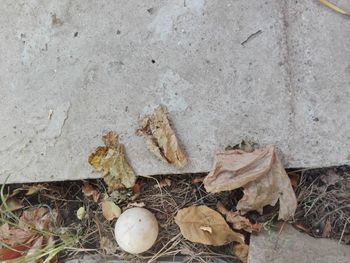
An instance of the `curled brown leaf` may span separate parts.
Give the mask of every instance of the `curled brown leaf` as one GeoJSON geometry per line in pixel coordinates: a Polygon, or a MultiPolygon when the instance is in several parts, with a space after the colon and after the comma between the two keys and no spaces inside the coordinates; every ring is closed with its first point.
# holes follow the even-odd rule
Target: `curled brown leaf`
{"type": "Polygon", "coordinates": [[[249,153],[239,150],[231,150],[217,153],[215,159],[213,168],[210,174],[204,179],[204,186],[208,192],[214,192],[228,191],[243,187],[244,197],[238,202],[237,209],[244,213],[255,210],[261,213],[264,206],[269,205],[274,206],[278,200],[280,204],[279,219],[287,220],[294,215],[297,203],[294,191],[291,185],[290,179],[285,171],[281,162],[276,153],[274,146],[269,146],[263,149],[259,149],[249,153]]]}
{"type": "Polygon", "coordinates": [[[97,203],[100,197],[100,194],[96,188],[90,184],[86,182],[85,182],[82,188],[82,190],[83,194],[87,197],[91,197],[93,200],[93,201],[97,203]]]}
{"type": "Polygon", "coordinates": [[[255,232],[260,232],[262,228],[262,224],[256,223],[254,224],[250,222],[248,218],[245,217],[240,215],[238,211],[235,212],[227,210],[224,205],[220,202],[217,205],[217,207],[218,211],[226,217],[226,221],[232,224],[232,227],[237,230],[244,230],[250,233],[255,232]]]}
{"type": "Polygon", "coordinates": [[[141,126],[137,131],[137,135],[142,136],[145,138],[148,149],[161,160],[167,163],[173,164],[180,168],[184,167],[187,163],[187,158],[183,150],[181,149],[175,134],[171,127],[169,122],[167,110],[164,106],[160,106],[155,110],[153,114],[144,118],[141,122],[141,126]]]}

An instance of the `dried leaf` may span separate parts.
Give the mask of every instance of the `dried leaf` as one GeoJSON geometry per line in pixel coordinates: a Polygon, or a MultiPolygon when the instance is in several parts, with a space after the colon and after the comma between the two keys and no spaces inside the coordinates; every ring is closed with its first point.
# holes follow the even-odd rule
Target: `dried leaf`
{"type": "Polygon", "coordinates": [[[328,170],[320,176],[321,181],[327,185],[327,186],[331,186],[336,184],[340,182],[343,178],[337,173],[333,170],[328,170]]]}
{"type": "Polygon", "coordinates": [[[43,190],[48,190],[45,186],[40,184],[35,184],[37,185],[31,185],[28,189],[26,195],[27,196],[33,195],[43,190]]]}
{"type": "Polygon", "coordinates": [[[31,246],[31,247],[28,251],[26,256],[24,257],[28,260],[25,260],[25,262],[33,262],[35,261],[29,259],[33,259],[33,255],[40,253],[40,251],[39,251],[43,245],[44,238],[42,237],[44,236],[39,236],[41,237],[37,238],[31,246]]]}
{"type": "Polygon", "coordinates": [[[132,188],[132,192],[135,194],[140,194],[141,192],[141,190],[142,186],[140,182],[136,182],[134,186],[132,188]]]}
{"type": "Polygon", "coordinates": [[[331,235],[332,230],[332,226],[330,220],[327,220],[323,230],[322,237],[327,238],[329,238],[331,235]]]}
{"type": "Polygon", "coordinates": [[[88,183],[84,183],[83,188],[82,186],[82,191],[85,196],[88,197],[92,197],[93,201],[97,203],[100,197],[100,193],[90,184],[88,183]]]}
{"type": "Polygon", "coordinates": [[[118,248],[116,243],[107,238],[103,236],[100,240],[100,248],[104,250],[107,255],[111,255],[115,253],[117,249],[118,248]]]}
{"type": "Polygon", "coordinates": [[[77,210],[76,215],[79,220],[83,220],[85,218],[86,212],[85,207],[81,207],[77,210]]]}
{"type": "Polygon", "coordinates": [[[103,140],[106,146],[96,148],[95,152],[90,154],[88,161],[97,171],[103,171],[104,180],[108,186],[110,191],[116,190],[120,189],[124,187],[130,188],[134,186],[136,180],[136,176],[134,171],[128,162],[125,155],[125,149],[123,144],[119,144],[118,139],[118,135],[111,131],[103,136],[103,140]]]}
{"type": "Polygon", "coordinates": [[[15,245],[17,246],[13,246],[12,249],[8,248],[1,248],[0,251],[0,260],[2,261],[14,259],[18,258],[24,255],[24,254],[29,248],[28,246],[20,245],[15,245]]]}
{"type": "Polygon", "coordinates": [[[145,117],[142,121],[140,129],[137,130],[137,135],[142,136],[145,138],[148,149],[160,159],[167,163],[173,164],[180,168],[184,167],[187,163],[187,158],[184,152],[180,147],[175,134],[170,125],[167,114],[167,109],[163,106],[161,106],[156,109],[152,115],[145,117]]]}
{"type": "Polygon", "coordinates": [[[11,198],[6,199],[5,204],[6,202],[6,207],[3,203],[0,207],[0,211],[4,211],[12,212],[20,209],[24,207],[22,203],[17,199],[13,197],[9,197],[11,198]]]}
{"type": "Polygon", "coordinates": [[[24,211],[22,215],[18,224],[19,227],[25,229],[29,227],[34,229],[41,230],[46,230],[50,231],[51,230],[55,227],[57,220],[58,214],[56,210],[50,210],[50,211],[46,208],[30,208],[24,211]]]}
{"type": "Polygon", "coordinates": [[[9,246],[13,248],[19,245],[23,245],[27,246],[28,251],[35,241],[42,236],[46,238],[43,234],[39,234],[37,230],[42,231],[52,231],[54,223],[56,222],[57,212],[53,210],[50,213],[49,210],[45,208],[31,208],[24,211],[18,222],[16,226],[11,226],[6,223],[0,226],[0,242],[4,243],[9,246]]]}
{"type": "Polygon", "coordinates": [[[217,203],[217,208],[220,213],[226,216],[226,221],[230,223],[232,223],[232,227],[237,230],[242,230],[242,229],[250,233],[255,232],[260,232],[262,228],[262,224],[257,223],[253,224],[249,221],[249,219],[240,215],[238,211],[234,212],[227,210],[221,202],[217,203]]]}
{"type": "Polygon", "coordinates": [[[290,179],[292,187],[294,188],[292,189],[296,189],[296,188],[298,185],[300,180],[300,176],[298,174],[294,173],[289,173],[288,175],[290,179]]]}
{"type": "Polygon", "coordinates": [[[263,149],[258,149],[251,153],[247,153],[240,150],[232,150],[218,153],[215,158],[213,171],[204,179],[204,186],[208,192],[217,192],[233,190],[242,187],[244,188],[244,195],[237,205],[237,209],[244,213],[255,210],[261,213],[264,206],[269,205],[274,206],[278,200],[280,204],[279,219],[287,220],[294,215],[297,203],[295,195],[289,178],[283,167],[283,166],[276,153],[274,146],[269,146],[263,149]]]}
{"type": "Polygon", "coordinates": [[[242,261],[240,262],[246,263],[248,262],[249,246],[245,244],[238,244],[234,246],[233,251],[236,256],[242,261]]]}
{"type": "Polygon", "coordinates": [[[244,243],[244,238],[241,234],[233,232],[227,224],[223,217],[217,212],[207,207],[208,206],[194,206],[186,208],[179,210],[175,218],[175,222],[180,228],[182,235],[187,239],[193,242],[199,243],[207,245],[211,245],[218,246],[226,244],[233,241],[244,243]],[[212,233],[207,230],[209,227],[212,231],[212,233]],[[204,226],[206,230],[202,230],[204,226]]]}
{"type": "Polygon", "coordinates": [[[36,234],[32,232],[25,229],[15,228],[16,227],[11,227],[6,223],[0,226],[0,242],[4,243],[11,247],[15,247],[17,245],[23,245],[28,244],[32,241],[36,234]]]}
{"type": "Polygon", "coordinates": [[[109,221],[113,220],[114,219],[119,217],[121,213],[121,211],[120,207],[115,204],[115,203],[111,201],[106,200],[102,202],[102,212],[104,217],[109,221]]]}
{"type": "Polygon", "coordinates": [[[194,178],[192,181],[193,184],[202,184],[205,178],[206,177],[197,177],[199,178],[194,178]]]}
{"type": "Polygon", "coordinates": [[[159,187],[161,188],[166,187],[170,187],[172,183],[172,181],[170,179],[166,178],[164,179],[163,179],[158,183],[160,184],[155,184],[155,187],[159,187]]]}

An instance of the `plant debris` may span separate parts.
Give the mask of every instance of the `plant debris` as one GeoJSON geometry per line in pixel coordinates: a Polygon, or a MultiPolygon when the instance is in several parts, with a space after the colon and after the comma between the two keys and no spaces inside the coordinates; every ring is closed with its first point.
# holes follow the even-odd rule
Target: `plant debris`
{"type": "Polygon", "coordinates": [[[132,188],[134,186],[136,179],[136,175],[133,169],[128,162],[125,155],[125,150],[124,145],[118,142],[118,135],[114,132],[110,131],[105,135],[103,137],[104,146],[97,147],[94,153],[90,154],[88,161],[97,171],[102,171],[103,173],[104,180],[108,186],[110,192],[114,190],[120,189],[124,187],[128,188],[132,188]]]}
{"type": "Polygon", "coordinates": [[[169,123],[167,110],[165,106],[159,106],[154,112],[153,114],[142,119],[140,127],[137,131],[137,135],[142,136],[145,138],[148,149],[161,160],[167,163],[172,164],[180,168],[184,167],[188,161],[186,156],[184,152],[180,147],[176,136],[169,123]]]}
{"type": "Polygon", "coordinates": [[[237,209],[243,213],[255,210],[262,214],[263,207],[267,205],[274,206],[279,199],[280,206],[279,215],[279,219],[287,220],[294,216],[297,204],[296,197],[289,178],[283,167],[283,166],[276,153],[274,146],[269,146],[263,149],[258,149],[250,153],[245,152],[241,150],[231,150],[217,153],[215,157],[214,166],[211,173],[204,179],[204,185],[207,191],[214,193],[224,191],[228,191],[243,187],[244,197],[237,203],[237,209]]]}
{"type": "Polygon", "coordinates": [[[304,231],[314,237],[330,237],[339,241],[339,243],[350,244],[350,166],[341,166],[334,168],[305,170],[301,171],[300,182],[296,190],[296,194],[298,198],[298,207],[295,216],[296,225],[300,230],[301,226],[305,229],[304,231]]]}
{"type": "Polygon", "coordinates": [[[77,217],[79,220],[83,220],[85,218],[86,212],[85,207],[80,207],[77,211],[76,213],[77,217]]]}
{"type": "Polygon", "coordinates": [[[220,202],[217,205],[217,210],[226,217],[226,221],[232,224],[232,227],[237,230],[242,230],[242,229],[250,233],[255,232],[260,232],[262,228],[262,224],[261,223],[257,223],[253,224],[249,221],[249,219],[240,215],[238,211],[234,212],[227,210],[224,205],[220,202]]]}
{"type": "Polygon", "coordinates": [[[109,221],[113,220],[113,219],[117,218],[121,215],[121,211],[120,207],[115,204],[115,203],[111,201],[106,200],[104,201],[103,201],[101,205],[102,207],[102,212],[104,217],[109,221]]]}
{"type": "Polygon", "coordinates": [[[350,12],[349,12],[326,0],[319,0],[321,3],[333,10],[334,10],[334,11],[347,16],[350,16],[350,12]]]}
{"type": "Polygon", "coordinates": [[[83,194],[87,197],[92,197],[93,201],[97,203],[99,201],[100,195],[100,194],[96,188],[95,188],[90,184],[86,182],[85,182],[82,188],[82,190],[83,194]]]}
{"type": "Polygon", "coordinates": [[[108,238],[103,236],[100,240],[100,248],[104,250],[107,255],[111,255],[115,253],[118,248],[116,242],[112,241],[108,238]]]}
{"type": "Polygon", "coordinates": [[[193,242],[209,245],[219,246],[235,241],[240,243],[244,243],[244,237],[240,234],[233,231],[231,229],[227,224],[223,217],[217,212],[207,207],[207,206],[202,205],[200,206],[193,206],[179,210],[175,218],[175,222],[180,228],[182,235],[187,239],[193,242]]]}
{"type": "Polygon", "coordinates": [[[236,244],[234,247],[234,254],[242,261],[240,262],[246,263],[248,262],[249,246],[250,245],[244,244],[236,244]]]}
{"type": "MultiPolygon", "coordinates": [[[[7,222],[0,226],[0,242],[6,245],[6,248],[1,249],[0,254],[0,259],[5,260],[24,257],[28,260],[22,262],[31,262],[30,258],[36,255],[37,251],[49,245],[53,245],[55,242],[51,233],[57,223],[57,211],[50,211],[45,208],[30,208],[24,211],[18,222],[15,224],[7,222]]],[[[56,255],[52,255],[53,258],[56,255]]]]}

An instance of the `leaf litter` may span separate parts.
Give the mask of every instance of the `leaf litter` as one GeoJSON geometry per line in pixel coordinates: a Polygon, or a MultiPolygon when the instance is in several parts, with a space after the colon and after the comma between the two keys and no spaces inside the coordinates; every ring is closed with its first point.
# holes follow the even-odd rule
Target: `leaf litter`
{"type": "Polygon", "coordinates": [[[137,130],[136,134],[145,138],[146,144],[149,150],[157,157],[161,160],[167,163],[175,165],[179,168],[183,168],[188,162],[185,152],[181,148],[178,141],[176,136],[171,126],[168,118],[168,114],[167,110],[165,106],[159,106],[154,112],[153,114],[145,117],[141,120],[140,128],[137,130]]]}
{"type": "MultiPolygon", "coordinates": [[[[148,252],[137,257],[152,262],[162,256],[171,256],[183,251],[189,261],[197,259],[207,262],[218,257],[234,259],[238,257],[242,262],[247,262],[249,246],[245,241],[249,234],[261,230],[262,225],[245,213],[252,211],[262,212],[263,208],[268,205],[274,206],[279,200],[279,219],[287,220],[294,216],[296,205],[296,199],[292,186],[296,188],[299,183],[298,175],[292,177],[292,184],[273,146],[256,150],[256,144],[249,141],[244,141],[216,155],[213,169],[208,176],[169,179],[162,176],[155,185],[152,179],[140,179],[136,182],[136,174],[126,158],[124,145],[120,144],[118,136],[115,132],[110,131],[102,137],[105,146],[97,147],[87,160],[96,171],[102,172],[104,181],[108,187],[108,193],[102,188],[85,181],[80,192],[85,199],[77,211],[80,227],[85,227],[87,237],[98,235],[99,248],[106,254],[118,254],[119,258],[133,259],[132,255],[125,255],[116,244],[111,233],[113,229],[111,222],[120,216],[122,210],[132,207],[145,207],[155,214],[160,223],[159,242],[148,252]],[[242,187],[244,195],[237,203],[237,191],[232,191],[242,187]]],[[[24,210],[17,227],[4,223],[0,227],[1,238],[15,250],[8,258],[34,254],[43,247],[52,246],[55,242],[54,237],[45,235],[46,231],[52,231],[51,222],[47,222],[47,208],[36,208],[39,210],[24,210]],[[14,240],[14,236],[20,236],[15,242],[8,242],[14,240]]],[[[188,161],[170,125],[166,108],[162,105],[151,115],[144,118],[137,134],[143,136],[150,151],[160,159],[179,168],[184,167],[188,161]]],[[[18,188],[15,195],[22,191],[29,197],[49,190],[46,186],[38,184],[29,187],[18,188]]],[[[332,223],[327,219],[322,236],[330,236],[332,232],[332,223]]],[[[328,186],[338,185],[335,176],[328,186]]],[[[57,218],[57,210],[49,210],[51,215],[57,218]]],[[[8,252],[0,248],[0,258],[8,252]]],[[[23,206],[18,205],[16,209],[11,211],[23,210],[23,206]]]]}
{"type": "Polygon", "coordinates": [[[136,179],[136,175],[133,169],[126,159],[125,153],[125,149],[124,145],[119,143],[118,136],[115,132],[111,131],[103,136],[103,141],[106,146],[101,146],[96,148],[95,152],[91,153],[88,159],[89,163],[98,171],[102,172],[105,183],[107,184],[110,192],[116,190],[126,187],[127,188],[131,188],[134,186],[136,179]]]}
{"type": "Polygon", "coordinates": [[[204,185],[207,191],[213,193],[224,191],[231,191],[243,187],[244,197],[237,203],[237,210],[244,214],[249,211],[257,211],[261,214],[264,207],[268,205],[274,206],[279,201],[280,208],[279,213],[279,219],[287,220],[293,217],[297,206],[297,200],[289,178],[277,154],[274,146],[269,146],[265,148],[255,150],[252,152],[247,152],[240,150],[230,150],[222,152],[218,152],[215,157],[213,169],[204,180],[204,185]]]}
{"type": "Polygon", "coordinates": [[[180,228],[182,235],[187,239],[193,242],[199,243],[207,245],[220,246],[229,243],[233,241],[241,243],[244,243],[244,236],[240,234],[233,231],[228,225],[223,217],[219,213],[212,209],[206,206],[203,205],[199,206],[193,206],[179,210],[175,218],[175,222],[180,228]]]}

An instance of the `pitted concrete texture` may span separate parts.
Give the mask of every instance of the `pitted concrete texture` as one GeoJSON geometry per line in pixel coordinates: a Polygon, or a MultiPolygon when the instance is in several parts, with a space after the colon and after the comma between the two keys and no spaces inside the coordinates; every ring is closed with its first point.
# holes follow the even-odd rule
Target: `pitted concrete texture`
{"type": "MultiPolygon", "coordinates": [[[[82,179],[101,176],[92,172],[87,162],[88,154],[100,144],[103,131],[114,130],[120,134],[131,163],[138,174],[147,175],[170,173],[201,172],[210,170],[215,151],[246,138],[258,141],[261,145],[276,144],[283,154],[286,167],[309,167],[345,164],[350,162],[350,103],[350,48],[350,34],[349,19],[328,9],[316,1],[273,0],[269,1],[189,0],[134,0],[72,1],[0,0],[0,114],[0,182],[10,175],[8,182],[21,182],[82,179]],[[166,104],[179,139],[189,156],[190,163],[184,170],[178,170],[157,160],[146,148],[143,139],[134,135],[140,116],[152,111],[159,104],[166,104]]],[[[337,3],[350,7],[348,2],[344,0],[337,3]]]]}
{"type": "Polygon", "coordinates": [[[251,236],[249,256],[248,257],[248,263],[278,263],[282,262],[287,263],[331,263],[348,263],[350,258],[350,251],[349,246],[339,244],[336,241],[328,239],[316,239],[309,236],[296,230],[290,225],[285,225],[281,233],[275,232],[263,232],[256,236],[251,236]]]}

